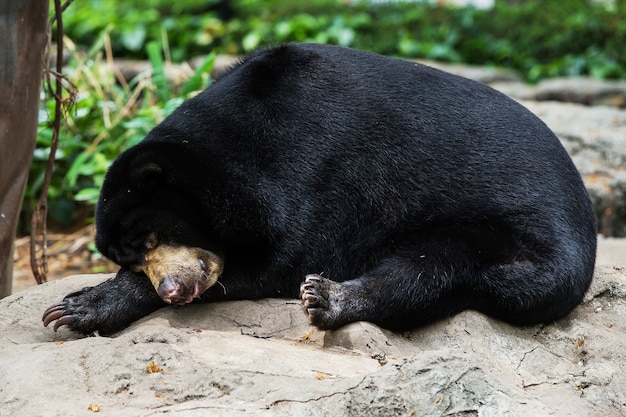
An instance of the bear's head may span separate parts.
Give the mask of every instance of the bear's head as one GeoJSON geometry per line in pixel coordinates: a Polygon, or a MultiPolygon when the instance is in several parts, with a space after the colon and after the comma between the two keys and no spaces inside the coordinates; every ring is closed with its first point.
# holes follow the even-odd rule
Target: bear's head
{"type": "Polygon", "coordinates": [[[201,294],[216,283],[222,273],[224,265],[223,258],[217,254],[201,248],[173,245],[163,243],[157,244],[149,245],[145,255],[144,262],[134,268],[139,271],[143,271],[148,277],[159,295],[166,303],[180,305],[192,302],[194,298],[198,298],[201,294]]]}

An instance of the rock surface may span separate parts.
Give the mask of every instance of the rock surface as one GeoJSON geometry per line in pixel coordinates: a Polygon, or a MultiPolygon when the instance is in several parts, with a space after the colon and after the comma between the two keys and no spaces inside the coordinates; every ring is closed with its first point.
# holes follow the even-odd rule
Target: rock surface
{"type": "Polygon", "coordinates": [[[74,276],[20,292],[0,301],[0,374],[6,379],[0,388],[0,416],[62,416],[85,415],[97,405],[102,416],[156,416],[174,413],[181,416],[301,416],[551,416],[618,416],[626,413],[626,353],[624,346],[626,327],[626,268],[601,266],[584,303],[567,318],[552,324],[518,328],[469,311],[427,327],[402,334],[392,333],[367,323],[355,323],[333,332],[320,332],[309,326],[298,301],[273,299],[196,305],[160,310],[111,338],[81,338],[62,328],[57,334],[41,325],[42,310],[70,291],[102,281],[108,276],[74,276]]]}
{"type": "Polygon", "coordinates": [[[523,101],[524,105],[540,117],[557,135],[568,151],[582,176],[593,203],[599,223],[600,232],[606,236],[626,236],[626,111],[608,107],[588,107],[576,104],[548,102],[535,102],[523,101]]]}

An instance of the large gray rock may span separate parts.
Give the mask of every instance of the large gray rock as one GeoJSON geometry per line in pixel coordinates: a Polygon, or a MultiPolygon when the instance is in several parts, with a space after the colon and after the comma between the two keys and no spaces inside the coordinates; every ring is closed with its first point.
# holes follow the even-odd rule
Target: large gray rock
{"type": "Polygon", "coordinates": [[[585,77],[569,77],[567,78],[558,78],[545,80],[534,86],[512,83],[507,79],[488,79],[487,83],[509,95],[519,99],[537,101],[552,101],[581,104],[591,106],[610,106],[620,108],[626,107],[626,81],[601,80],[585,77]]]}
{"type": "Polygon", "coordinates": [[[626,324],[626,269],[602,266],[584,303],[565,320],[541,326],[513,327],[475,312],[466,312],[423,329],[402,334],[392,333],[367,323],[355,323],[333,332],[321,332],[309,327],[298,301],[277,299],[207,304],[161,309],[112,338],[80,338],[62,328],[58,334],[41,326],[41,312],[71,290],[102,281],[105,276],[76,276],[36,287],[0,300],[0,374],[5,378],[0,393],[0,416],[62,416],[85,415],[90,404],[99,405],[101,416],[155,416],[175,413],[179,416],[276,416],[412,416],[547,416],[618,415],[626,413],[626,352],[623,347],[626,324]],[[146,371],[153,360],[162,371],[153,373],[146,371]]]}
{"type": "Polygon", "coordinates": [[[536,86],[530,86],[520,82],[496,80],[490,84],[504,93],[519,100],[542,119],[557,135],[568,151],[582,175],[591,198],[598,218],[599,230],[604,236],[626,236],[626,109],[626,81],[597,80],[577,77],[547,80],[536,86]]]}
{"type": "Polygon", "coordinates": [[[568,151],[581,174],[592,199],[599,223],[600,232],[606,236],[626,236],[626,111],[604,106],[591,107],[575,104],[564,103],[523,101],[523,104],[541,118],[557,135],[568,151]]]}

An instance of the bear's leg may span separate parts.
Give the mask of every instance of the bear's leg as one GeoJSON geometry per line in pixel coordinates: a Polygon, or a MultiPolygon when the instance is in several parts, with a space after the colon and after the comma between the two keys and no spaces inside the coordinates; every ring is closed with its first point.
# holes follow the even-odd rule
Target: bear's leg
{"type": "Polygon", "coordinates": [[[489,266],[483,271],[476,286],[485,301],[473,308],[494,317],[516,325],[527,325],[550,322],[562,318],[581,303],[592,279],[594,262],[593,253],[587,259],[583,257],[569,258],[565,255],[555,254],[537,263],[527,260],[489,266]]]}
{"type": "Polygon", "coordinates": [[[468,277],[461,278],[461,274],[468,272],[466,268],[461,269],[456,265],[424,255],[417,255],[414,260],[408,256],[394,256],[383,261],[378,267],[356,279],[342,282],[336,282],[317,275],[308,275],[301,285],[301,298],[312,324],[322,329],[333,329],[354,321],[368,321],[393,330],[409,329],[457,313],[469,307],[471,298],[463,289],[468,277]]]}
{"type": "Polygon", "coordinates": [[[411,329],[457,313],[466,309],[474,309],[511,323],[523,325],[548,322],[561,318],[572,310],[582,299],[590,281],[584,273],[567,267],[564,261],[556,259],[535,263],[529,261],[498,264],[483,268],[460,250],[456,254],[448,253],[446,257],[429,255],[395,257],[387,259],[372,271],[356,279],[342,282],[336,282],[317,275],[309,275],[301,286],[301,298],[312,324],[322,329],[333,329],[354,321],[368,321],[393,330],[411,329]]]}
{"type": "Polygon", "coordinates": [[[166,305],[157,294],[151,282],[144,274],[125,269],[121,269],[114,278],[93,287],[87,287],[69,294],[60,302],[50,307],[44,312],[43,321],[45,326],[56,320],[54,327],[55,332],[60,326],[66,325],[72,330],[86,335],[105,334],[110,334],[121,330],[134,321],[149,314],[166,305]]]}

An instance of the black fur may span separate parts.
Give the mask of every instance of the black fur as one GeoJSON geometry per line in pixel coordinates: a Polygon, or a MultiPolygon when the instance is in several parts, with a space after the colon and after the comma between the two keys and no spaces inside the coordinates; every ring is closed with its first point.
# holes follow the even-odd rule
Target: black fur
{"type": "MultiPolygon", "coordinates": [[[[203,300],[297,297],[306,274],[319,274],[333,281],[313,276],[302,287],[302,298],[314,325],[333,329],[353,320],[367,320],[392,329],[411,328],[471,308],[515,324],[547,322],[563,317],[580,302],[592,279],[596,244],[595,218],[580,176],[558,139],[541,121],[516,102],[486,86],[423,65],[333,46],[290,44],[255,52],[206,90],[183,105],[150,133],[143,142],[121,155],[108,172],[97,211],[97,246],[102,253],[124,267],[141,261],[148,233],[155,232],[164,240],[221,251],[225,257],[225,269],[219,283],[203,294],[203,300]]],[[[128,324],[129,303],[136,305],[132,320],[161,306],[143,275],[122,270],[116,279],[123,285],[103,284],[90,292],[106,293],[106,305],[81,296],[70,297],[64,316],[72,329],[85,332],[101,329],[114,332],[128,324]],[[73,314],[78,308],[94,310],[83,316],[73,314]]]]}

